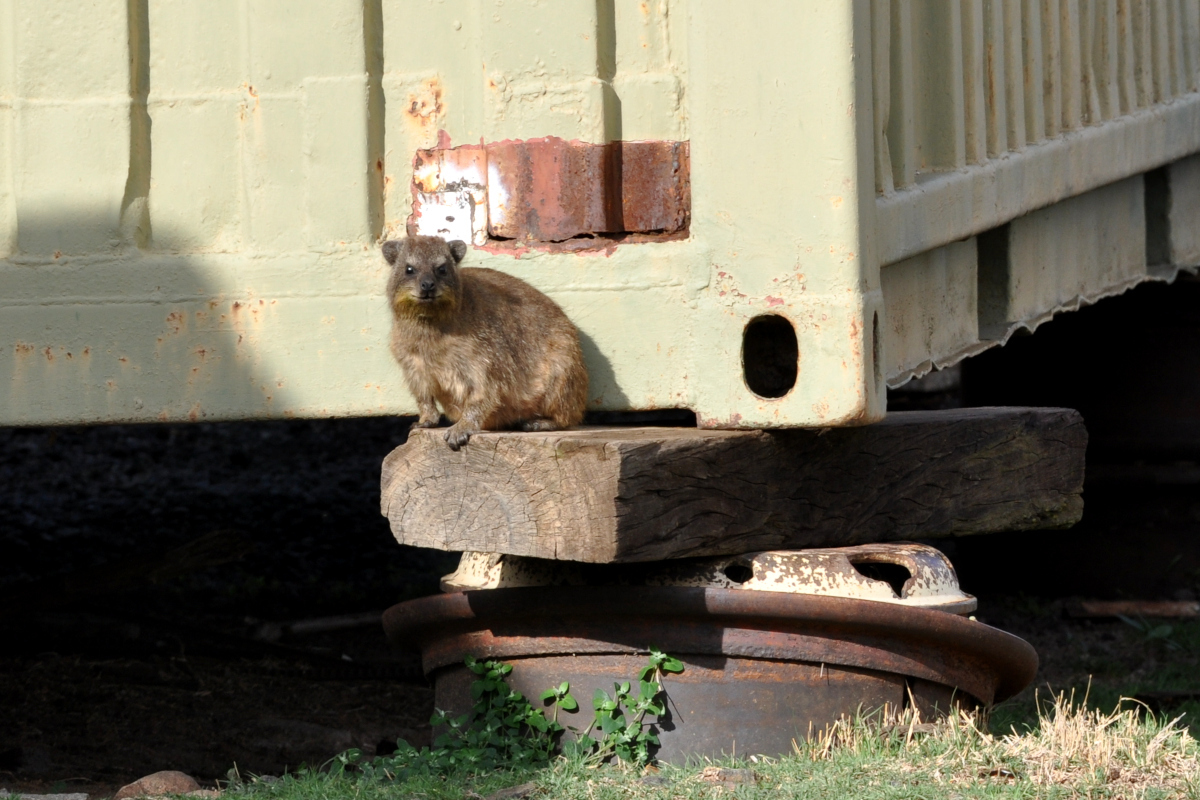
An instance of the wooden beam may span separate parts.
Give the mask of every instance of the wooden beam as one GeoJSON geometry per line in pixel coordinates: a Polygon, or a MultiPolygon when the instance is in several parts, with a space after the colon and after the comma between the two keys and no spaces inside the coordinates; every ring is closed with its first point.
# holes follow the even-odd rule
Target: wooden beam
{"type": "Polygon", "coordinates": [[[1081,519],[1086,433],[1081,415],[1069,409],[981,408],[930,412],[895,412],[874,426],[824,430],[718,431],[683,428],[589,428],[547,433],[482,433],[457,453],[447,448],[440,430],[413,430],[407,443],[392,451],[383,464],[381,507],[400,543],[453,551],[469,550],[598,563],[626,562],[929,538],[1002,531],[1068,527],[1081,519]]]}

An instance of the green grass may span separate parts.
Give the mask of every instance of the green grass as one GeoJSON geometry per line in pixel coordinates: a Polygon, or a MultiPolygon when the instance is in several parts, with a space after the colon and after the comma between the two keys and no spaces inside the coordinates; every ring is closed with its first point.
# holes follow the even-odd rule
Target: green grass
{"type": "Polygon", "coordinates": [[[229,787],[230,792],[250,800],[388,800],[403,798],[442,800],[483,797],[501,789],[530,781],[537,786],[531,797],[589,800],[652,798],[665,800],[818,798],[822,799],[925,798],[929,800],[977,798],[1200,798],[1200,748],[1184,726],[1143,713],[1129,702],[1111,713],[1103,713],[1061,697],[1044,705],[1035,725],[1002,736],[988,731],[975,716],[965,715],[931,726],[907,716],[888,720],[872,719],[841,722],[813,741],[799,744],[789,757],[720,762],[720,766],[754,770],[757,782],[736,784],[707,781],[712,764],[662,765],[649,774],[618,763],[589,769],[582,761],[561,758],[538,770],[492,772],[480,775],[421,776],[398,782],[365,778],[337,765],[323,771],[307,771],[266,782],[251,780],[229,787]]]}

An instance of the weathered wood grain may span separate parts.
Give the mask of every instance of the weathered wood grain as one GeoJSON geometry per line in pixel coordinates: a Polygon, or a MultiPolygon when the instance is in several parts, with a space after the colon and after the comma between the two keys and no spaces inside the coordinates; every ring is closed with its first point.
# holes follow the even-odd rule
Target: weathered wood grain
{"type": "Polygon", "coordinates": [[[895,412],[874,426],[825,430],[719,431],[678,428],[589,428],[547,433],[482,433],[457,453],[447,449],[440,430],[413,430],[407,443],[393,451],[383,464],[381,509],[400,543],[453,551],[468,550],[601,563],[736,554],[755,550],[828,546],[1070,526],[1081,518],[1086,431],[1080,414],[1067,409],[983,408],[932,412],[895,412]]]}

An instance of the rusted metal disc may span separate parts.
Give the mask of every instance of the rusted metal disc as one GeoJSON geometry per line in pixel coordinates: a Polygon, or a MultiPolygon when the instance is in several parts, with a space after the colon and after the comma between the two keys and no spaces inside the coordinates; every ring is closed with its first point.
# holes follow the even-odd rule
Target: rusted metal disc
{"type": "Polygon", "coordinates": [[[392,643],[421,649],[425,673],[460,663],[466,657],[511,658],[567,655],[644,653],[652,646],[686,660],[688,656],[724,656],[849,667],[928,681],[968,694],[984,704],[1004,700],[1031,683],[1039,663],[1034,649],[1025,641],[976,621],[940,611],[849,598],[728,589],[648,586],[607,588],[533,587],[442,594],[401,603],[384,613],[384,627],[392,643]]]}

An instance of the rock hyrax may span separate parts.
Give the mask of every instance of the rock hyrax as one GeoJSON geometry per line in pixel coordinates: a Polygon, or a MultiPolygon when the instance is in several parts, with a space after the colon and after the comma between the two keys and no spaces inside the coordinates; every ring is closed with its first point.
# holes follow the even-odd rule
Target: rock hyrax
{"type": "Polygon", "coordinates": [[[386,289],[394,317],[390,347],[420,408],[417,427],[437,427],[439,420],[438,404],[453,423],[444,436],[451,449],[458,450],[477,431],[513,428],[529,431],[557,430],[581,423],[586,405],[588,378],[575,326],[551,299],[518,278],[487,268],[458,268],[467,250],[466,243],[427,236],[412,236],[383,243],[382,253],[393,269],[386,289]]]}

